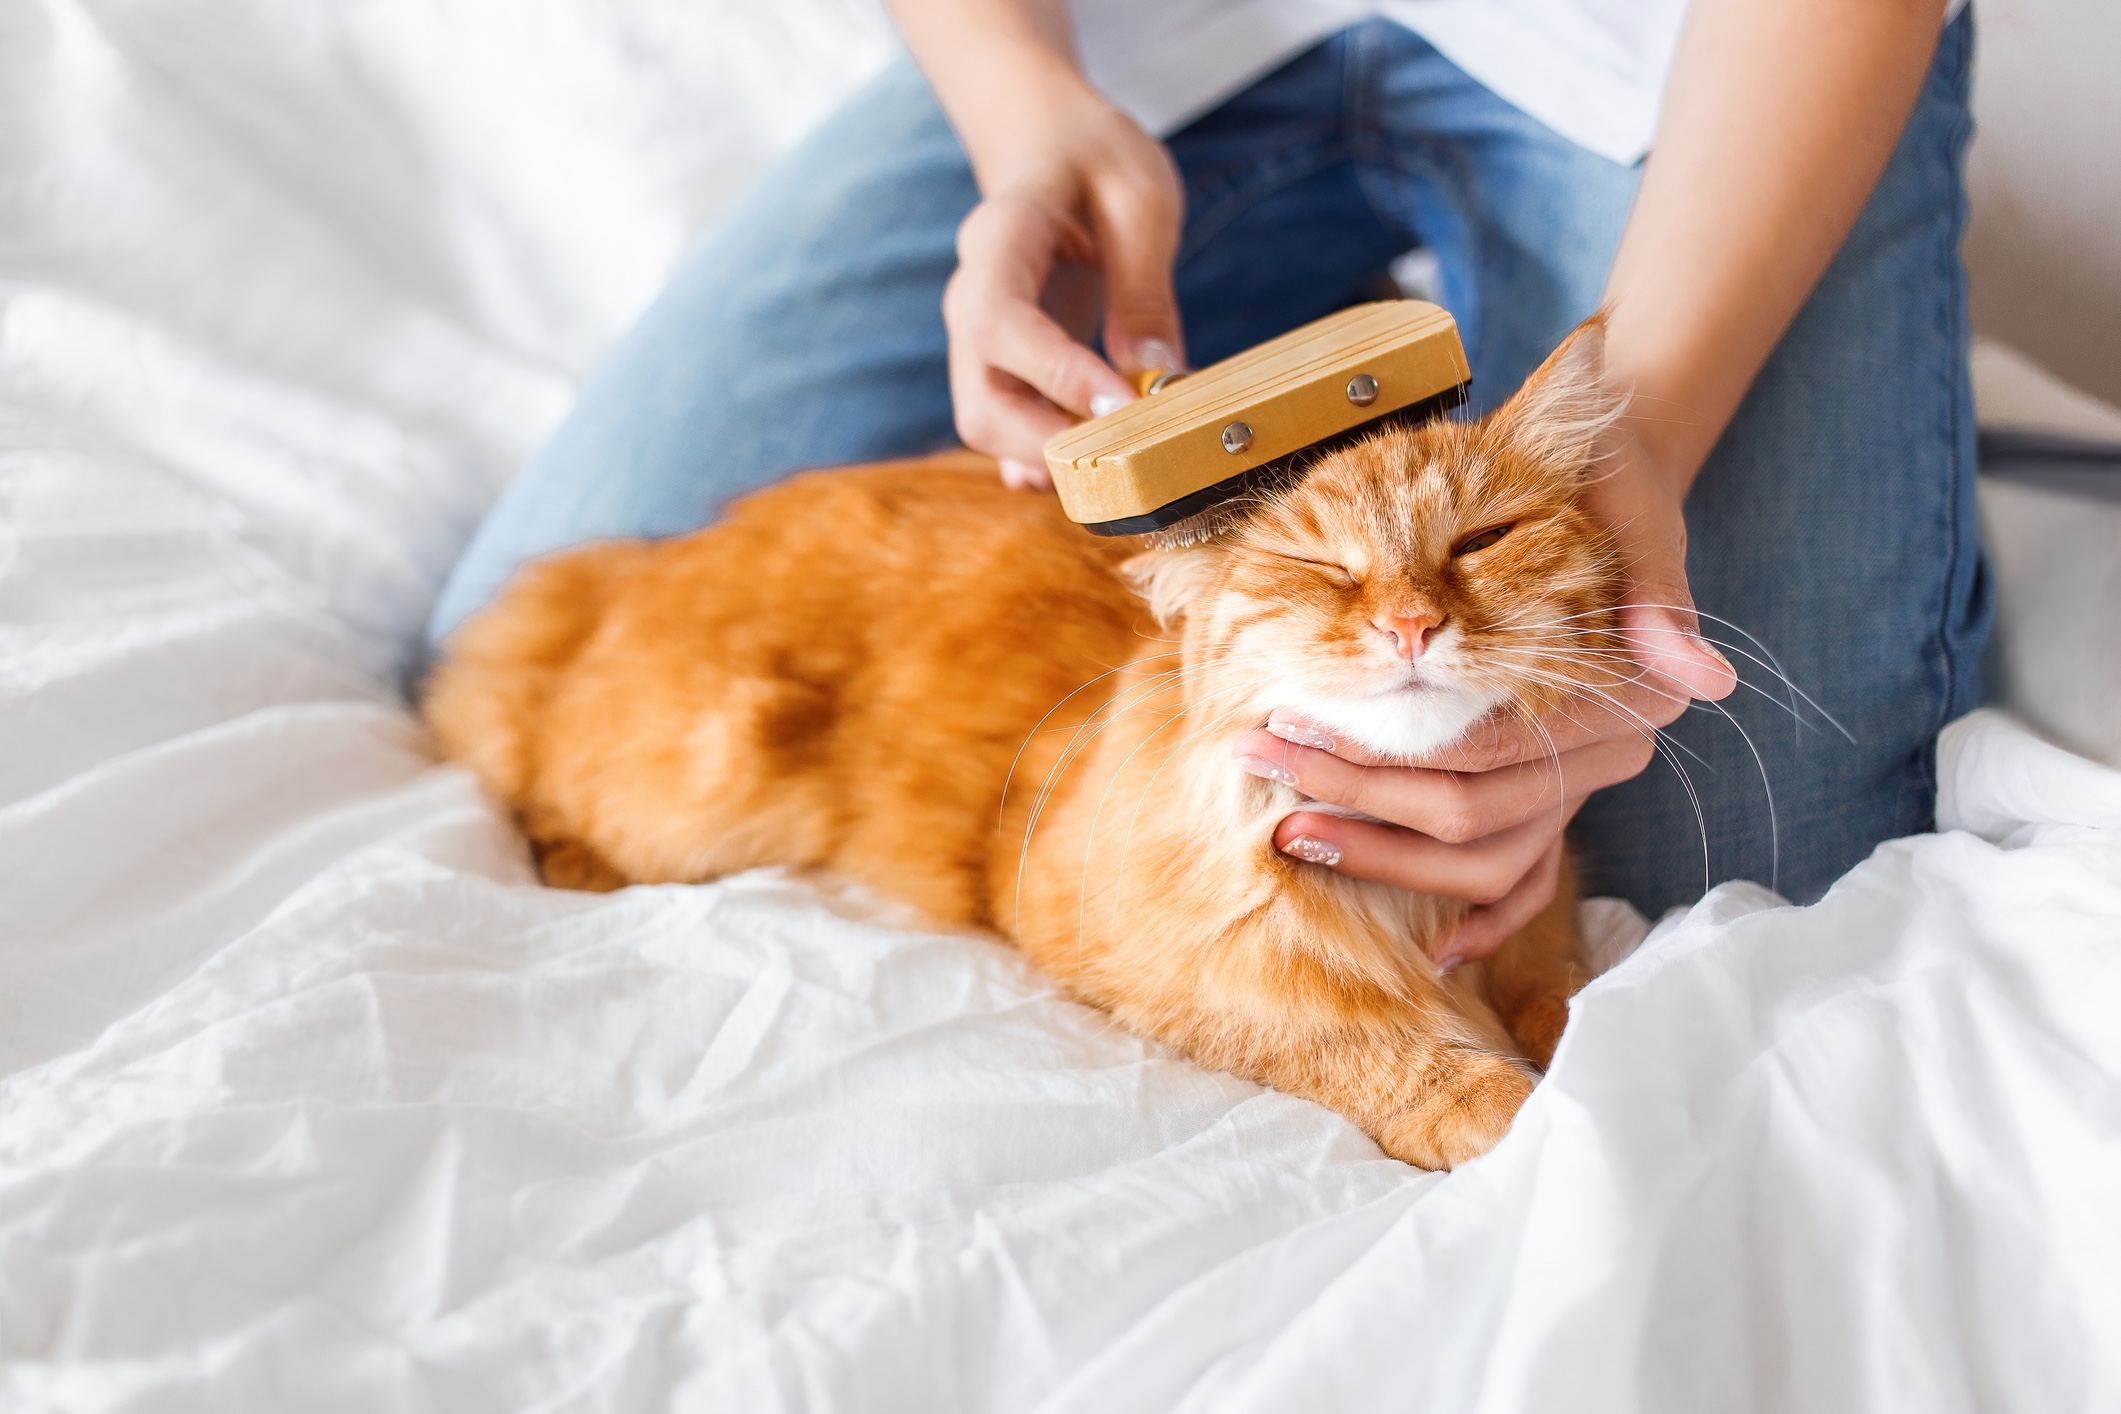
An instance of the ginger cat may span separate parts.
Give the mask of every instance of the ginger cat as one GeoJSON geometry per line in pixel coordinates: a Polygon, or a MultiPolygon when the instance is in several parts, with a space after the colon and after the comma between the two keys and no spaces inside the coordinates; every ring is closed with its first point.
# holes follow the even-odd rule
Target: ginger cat
{"type": "Polygon", "coordinates": [[[709,879],[766,864],[827,871],[913,905],[937,925],[995,929],[1078,996],[1200,1061],[1336,1108],[1402,1161],[1443,1169],[1486,1151],[1507,1129],[1559,1036],[1578,969],[1573,884],[1493,958],[1440,977],[1424,949],[1463,916],[1465,904],[1353,880],[1279,854],[1270,835],[1302,797],[1233,765],[1227,743],[1284,705],[1374,749],[1405,755],[1448,742],[1488,711],[1538,712],[1615,682],[1615,553],[1576,504],[1597,436],[1618,410],[1600,382],[1602,327],[1582,326],[1509,404],[1483,420],[1382,433],[1330,457],[1207,544],[1167,551],[1093,538],[1066,520],[1054,498],[1003,489],[989,460],[968,454],[802,475],[736,503],[717,525],[665,542],[595,544],[533,564],[453,638],[424,703],[437,738],[519,814],[549,883],[581,888],[709,879]],[[1398,614],[1441,620],[1415,655],[1380,625],[1398,614]]]}

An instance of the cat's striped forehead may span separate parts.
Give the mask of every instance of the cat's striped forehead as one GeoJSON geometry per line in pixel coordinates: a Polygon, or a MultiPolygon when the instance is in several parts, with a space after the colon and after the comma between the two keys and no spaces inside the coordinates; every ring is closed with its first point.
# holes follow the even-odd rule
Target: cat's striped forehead
{"type": "Polygon", "coordinates": [[[1417,557],[1439,554],[1456,538],[1497,518],[1575,502],[1575,478],[1553,467],[1534,466],[1473,426],[1444,424],[1418,430],[1387,432],[1324,459],[1301,481],[1270,503],[1247,525],[1240,539],[1267,550],[1286,550],[1293,544],[1329,546],[1345,551],[1366,548],[1381,555],[1417,557]]]}

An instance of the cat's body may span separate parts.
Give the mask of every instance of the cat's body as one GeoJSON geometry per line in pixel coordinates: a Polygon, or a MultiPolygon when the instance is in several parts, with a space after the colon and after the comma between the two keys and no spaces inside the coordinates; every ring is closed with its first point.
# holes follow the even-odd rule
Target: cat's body
{"type": "MultiPolygon", "coordinates": [[[[1479,584],[1450,545],[1464,530],[1439,524],[1446,580],[1401,571],[1425,554],[1416,543],[1339,554],[1339,585],[1288,536],[1377,542],[1432,519],[1442,465],[1414,475],[1408,458],[1481,454],[1482,427],[1389,435],[1311,474],[1302,496],[1260,512],[1237,545],[1150,554],[1083,534],[1050,499],[1002,489],[989,462],[967,455],[801,476],[738,503],[721,523],[676,541],[597,544],[533,565],[452,640],[425,707],[442,744],[518,811],[550,882],[582,887],[708,879],[764,864],[823,870],[909,903],[935,924],[998,930],[1077,996],[1198,1059],[1340,1109],[1400,1159],[1443,1168],[1486,1150],[1507,1127],[1559,1035],[1577,970],[1573,885],[1494,958],[1439,977],[1424,948],[1463,915],[1464,904],[1358,881],[1279,854],[1270,836],[1301,797],[1231,765],[1229,740],[1283,703],[1402,751],[1448,737],[1492,703],[1544,700],[1491,669],[1424,683],[1422,665],[1474,652],[1479,584]],[[1372,627],[1452,601],[1385,687],[1345,688],[1386,670],[1372,627]]],[[[1543,620],[1604,633],[1613,576],[1595,532],[1574,521],[1556,532],[1586,542],[1565,554],[1525,528],[1517,546],[1563,587],[1543,620]]],[[[1573,516],[1574,482],[1557,491],[1518,468],[1490,489],[1516,517],[1573,516]]]]}

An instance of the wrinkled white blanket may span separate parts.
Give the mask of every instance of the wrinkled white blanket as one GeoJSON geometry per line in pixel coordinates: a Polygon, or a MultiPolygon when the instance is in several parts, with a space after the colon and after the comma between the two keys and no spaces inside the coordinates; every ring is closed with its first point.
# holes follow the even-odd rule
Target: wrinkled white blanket
{"type": "Polygon", "coordinates": [[[1793,910],[1746,886],[1723,888],[1582,994],[1555,1069],[1497,1151],[1449,1177],[1400,1167],[1332,1113],[1177,1061],[1068,1002],[999,944],[902,931],[773,876],[589,898],[534,888],[518,843],[462,774],[435,765],[395,686],[427,597],[478,508],[563,408],[574,379],[723,198],[889,48],[867,4],[457,0],[0,0],[0,1192],[0,1408],[30,1410],[1603,1410],[2068,1410],[2121,1407],[2121,778],[1983,714],[1952,729],[1942,759],[1947,833],[1888,844],[1815,909],[1793,910]]]}

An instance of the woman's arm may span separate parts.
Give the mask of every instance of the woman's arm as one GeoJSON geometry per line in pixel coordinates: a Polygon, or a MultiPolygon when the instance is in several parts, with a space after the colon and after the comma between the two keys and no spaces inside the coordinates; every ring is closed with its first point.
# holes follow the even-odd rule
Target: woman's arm
{"type": "Polygon", "coordinates": [[[1925,77],[1940,33],[1940,0],[1693,0],[1678,47],[1653,148],[1606,290],[1608,377],[1634,397],[1593,497],[1593,511],[1618,533],[1631,575],[1622,624],[1646,673],[1620,712],[1550,722],[1542,735],[1499,721],[1423,769],[1371,767],[1253,732],[1233,752],[1284,762],[1312,798],[1354,806],[1407,827],[1397,830],[1301,812],[1282,823],[1277,844],[1308,836],[1341,851],[1341,872],[1484,903],[1437,960],[1448,963],[1487,955],[1552,899],[1561,828],[1589,792],[1640,772],[1652,755],[1645,724],[1669,724],[1692,698],[1721,699],[1735,684],[1727,664],[1697,639],[1684,568],[1683,497],[1755,375],[1848,233],[1890,156],[1925,77]]]}
{"type": "Polygon", "coordinates": [[[1065,0],[891,0],[899,25],[967,152],[983,198],[958,232],[960,264],[944,295],[953,405],[959,432],[968,445],[997,455],[1012,485],[1045,487],[1043,443],[1078,419],[1135,399],[1133,385],[1062,327],[1040,304],[1057,265],[1074,264],[1101,276],[1105,348],[1123,369],[1181,364],[1183,346],[1170,276],[1183,212],[1183,191],[1167,150],[1090,87],[1076,67],[1065,0]]]}
{"type": "Polygon", "coordinates": [[[1609,373],[1637,396],[1635,435],[1659,471],[1681,489],[1689,486],[1759,369],[1845,239],[1894,149],[1929,68],[1942,29],[1940,0],[1694,0],[1674,58],[1652,154],[1607,284],[1609,373]]]}

